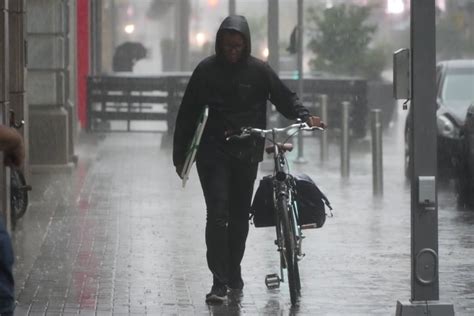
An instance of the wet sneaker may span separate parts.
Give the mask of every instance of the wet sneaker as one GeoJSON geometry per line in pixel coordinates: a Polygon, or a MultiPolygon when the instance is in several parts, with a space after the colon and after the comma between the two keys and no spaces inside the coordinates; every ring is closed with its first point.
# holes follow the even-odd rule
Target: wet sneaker
{"type": "Polygon", "coordinates": [[[226,300],[227,298],[227,288],[225,285],[221,286],[217,286],[213,285],[211,289],[211,292],[206,295],[206,302],[211,303],[220,303],[226,300]]]}
{"type": "Polygon", "coordinates": [[[239,278],[235,280],[231,280],[228,284],[229,291],[230,290],[237,290],[241,291],[242,290],[244,286],[244,282],[243,282],[242,278],[239,277],[239,278]]]}

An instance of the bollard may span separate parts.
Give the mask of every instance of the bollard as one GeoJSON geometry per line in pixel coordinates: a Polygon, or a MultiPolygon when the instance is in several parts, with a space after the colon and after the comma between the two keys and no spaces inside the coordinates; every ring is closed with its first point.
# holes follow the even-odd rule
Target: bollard
{"type": "Polygon", "coordinates": [[[350,167],[349,158],[350,160],[349,149],[349,112],[350,102],[346,101],[342,101],[341,130],[341,176],[345,178],[349,177],[350,167]]]}
{"type": "Polygon", "coordinates": [[[298,144],[297,145],[297,158],[293,161],[296,163],[303,164],[307,163],[307,161],[304,157],[304,154],[303,135],[301,131],[299,134],[298,132],[297,140],[298,144]]]}
{"type": "Polygon", "coordinates": [[[371,123],[372,145],[373,184],[373,194],[377,196],[383,196],[383,158],[382,135],[381,111],[380,109],[375,109],[371,111],[371,123]]]}
{"type": "MultiPolygon", "coordinates": [[[[320,133],[320,156],[321,162],[324,162],[328,160],[328,141],[327,130],[320,133]]],[[[328,96],[326,95],[321,95],[321,120],[327,124],[328,124],[328,107],[327,109],[328,96]]]]}

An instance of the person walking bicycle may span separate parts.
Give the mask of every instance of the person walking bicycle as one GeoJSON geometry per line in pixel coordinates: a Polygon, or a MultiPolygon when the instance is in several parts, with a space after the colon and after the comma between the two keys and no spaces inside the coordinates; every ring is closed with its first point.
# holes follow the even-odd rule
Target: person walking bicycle
{"type": "Polygon", "coordinates": [[[206,296],[206,302],[221,302],[226,299],[228,290],[242,290],[244,286],[241,270],[241,263],[244,253],[249,227],[249,213],[258,164],[263,158],[264,140],[253,138],[227,142],[225,138],[234,133],[238,133],[242,127],[251,126],[265,129],[267,100],[271,101],[279,112],[289,119],[299,118],[310,126],[317,126],[323,124],[318,116],[311,116],[293,91],[286,87],[269,65],[251,55],[251,36],[246,17],[234,15],[225,18],[216,34],[215,54],[201,61],[193,72],[185,92],[176,120],[173,144],[173,161],[177,174],[181,176],[187,150],[191,140],[199,118],[205,106],[209,107],[209,114],[196,157],[197,169],[207,208],[205,237],[207,249],[207,264],[213,276],[211,291],[206,296]]]}

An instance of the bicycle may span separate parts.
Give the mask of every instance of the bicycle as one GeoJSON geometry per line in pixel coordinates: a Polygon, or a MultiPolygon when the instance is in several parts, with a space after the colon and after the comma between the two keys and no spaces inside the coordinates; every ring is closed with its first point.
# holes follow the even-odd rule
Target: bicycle
{"type": "MultiPolygon", "coordinates": [[[[26,183],[25,177],[21,169],[12,167],[10,169],[10,203],[11,225],[12,229],[15,229],[17,221],[25,214],[28,207],[28,191],[32,190],[32,187],[26,183]]],[[[10,110],[10,126],[19,129],[24,125],[24,121],[16,122],[15,119],[15,114],[13,110],[10,110]]]]}
{"type": "Polygon", "coordinates": [[[274,163],[274,170],[272,179],[273,187],[273,200],[275,211],[276,243],[280,256],[280,276],[277,274],[270,274],[266,276],[265,283],[268,288],[279,288],[280,282],[284,282],[284,270],[287,269],[288,282],[290,294],[291,304],[295,305],[301,292],[301,284],[298,263],[304,255],[302,252],[302,241],[304,237],[302,233],[302,228],[311,228],[298,224],[298,211],[295,198],[295,181],[293,176],[289,173],[287,160],[285,154],[293,149],[293,145],[285,142],[301,131],[307,131],[324,130],[324,128],[318,127],[310,127],[305,123],[299,122],[283,128],[261,129],[248,127],[241,130],[241,134],[227,137],[227,140],[236,139],[241,139],[252,136],[260,137],[270,141],[271,145],[265,149],[268,154],[273,153],[274,163]],[[276,142],[277,134],[285,133],[289,132],[289,137],[282,143],[276,142]],[[271,138],[266,136],[271,135],[271,138]]]}

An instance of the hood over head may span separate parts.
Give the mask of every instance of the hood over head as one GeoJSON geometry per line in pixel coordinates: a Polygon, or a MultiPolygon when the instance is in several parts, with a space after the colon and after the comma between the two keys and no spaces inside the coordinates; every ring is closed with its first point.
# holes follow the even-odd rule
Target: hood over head
{"type": "Polygon", "coordinates": [[[236,15],[232,15],[225,18],[223,22],[222,22],[216,35],[215,47],[215,51],[217,56],[222,56],[223,54],[221,45],[222,39],[222,33],[227,30],[239,32],[243,36],[245,43],[245,48],[243,52],[243,60],[250,56],[251,50],[251,39],[249,26],[247,21],[244,16],[236,15]]]}

